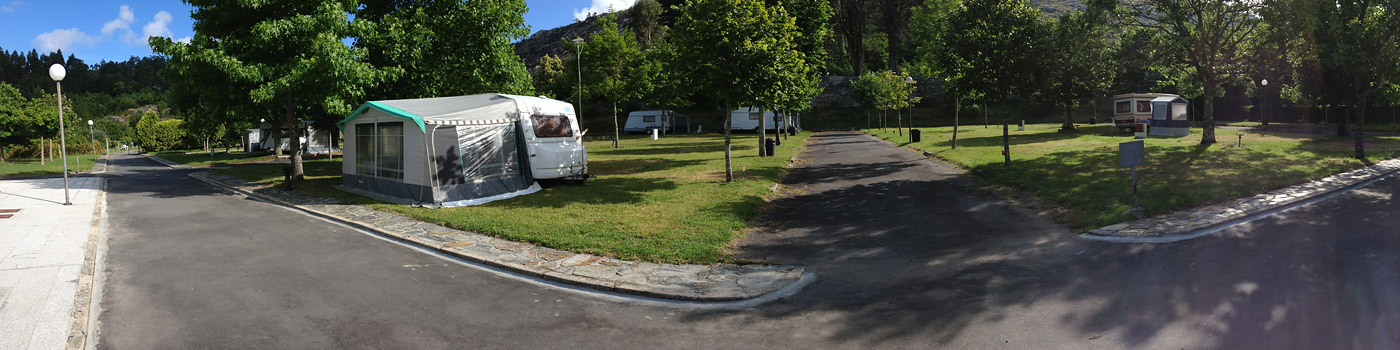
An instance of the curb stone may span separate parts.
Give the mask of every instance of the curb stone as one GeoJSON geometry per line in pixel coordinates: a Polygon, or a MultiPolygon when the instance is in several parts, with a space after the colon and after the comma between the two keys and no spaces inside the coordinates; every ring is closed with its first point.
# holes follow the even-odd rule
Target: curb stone
{"type": "Polygon", "coordinates": [[[1200,207],[1133,221],[1111,225],[1089,231],[1079,236],[1086,239],[1119,242],[1160,243],[1171,242],[1200,237],[1200,233],[1234,224],[1249,217],[1349,190],[1400,171],[1400,159],[1391,159],[1358,169],[1338,174],[1321,179],[1219,204],[1200,207]]]}
{"type": "Polygon", "coordinates": [[[192,167],[187,166],[174,162],[165,159],[161,157],[157,156],[153,154],[147,154],[143,156],[167,166],[171,168],[180,169],[192,169],[192,167]]]}
{"type": "Polygon", "coordinates": [[[307,195],[296,191],[283,191],[268,185],[203,171],[188,176],[223,188],[355,227],[427,249],[520,274],[592,289],[648,297],[688,301],[715,302],[744,300],[756,298],[798,282],[806,272],[804,267],[783,265],[743,265],[725,264],[703,265],[682,265],[627,261],[536,246],[454,229],[356,205],[340,204],[335,200],[307,195]]]}

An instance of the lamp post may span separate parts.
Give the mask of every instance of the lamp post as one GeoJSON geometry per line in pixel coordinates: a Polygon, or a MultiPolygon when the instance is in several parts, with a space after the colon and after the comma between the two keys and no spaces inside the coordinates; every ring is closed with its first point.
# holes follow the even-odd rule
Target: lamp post
{"type": "Polygon", "coordinates": [[[58,105],[60,126],[60,138],[61,154],[63,161],[63,169],[64,189],[65,199],[63,205],[71,205],[69,190],[68,171],[66,153],[66,146],[65,125],[63,115],[61,88],[61,82],[66,76],[66,70],[64,66],[60,64],[52,64],[48,72],[51,79],[55,81],[58,101],[58,105]]]}
{"type": "MultiPolygon", "coordinates": [[[[912,130],[913,125],[912,114],[912,94],[915,92],[912,88],[910,94],[906,98],[906,102],[908,110],[908,115],[910,118],[910,129],[912,130]]],[[[904,82],[911,85],[915,83],[915,81],[911,76],[907,76],[904,78],[904,82]]]]}
{"type": "MultiPolygon", "coordinates": [[[[95,154],[97,153],[95,149],[95,143],[93,133],[93,127],[94,123],[91,119],[87,120],[87,124],[89,128],[89,146],[91,147],[95,154]]],[[[97,158],[95,157],[93,166],[95,169],[95,162],[97,158]]]]}
{"type": "Polygon", "coordinates": [[[1267,129],[1268,123],[1267,115],[1264,110],[1264,104],[1265,106],[1264,98],[1268,95],[1261,90],[1267,87],[1268,83],[1267,79],[1261,79],[1260,103],[1261,119],[1261,128],[1267,129]]]}
{"type": "Polygon", "coordinates": [[[581,129],[582,127],[582,110],[584,109],[582,103],[583,92],[582,88],[581,69],[581,60],[582,56],[581,45],[584,39],[576,37],[570,40],[576,44],[576,52],[575,56],[576,62],[576,68],[578,79],[578,87],[576,100],[577,102],[577,107],[576,116],[581,129]]]}

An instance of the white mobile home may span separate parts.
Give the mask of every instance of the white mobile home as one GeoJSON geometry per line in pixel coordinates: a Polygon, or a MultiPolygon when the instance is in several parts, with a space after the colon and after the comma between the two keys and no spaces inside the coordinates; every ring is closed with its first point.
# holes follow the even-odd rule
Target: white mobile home
{"type": "MultiPolygon", "coordinates": [[[[783,120],[782,115],[777,114],[770,110],[763,110],[761,117],[758,108],[744,107],[731,111],[732,126],[732,130],[750,130],[757,133],[759,129],[759,123],[761,118],[767,118],[766,129],[771,131],[778,130],[779,125],[783,120]]],[[[800,116],[794,114],[791,119],[792,127],[800,131],[800,116]]],[[[781,126],[785,129],[789,127],[786,125],[781,126]]]]}
{"type": "Polygon", "coordinates": [[[586,153],[578,133],[578,124],[571,104],[546,98],[495,94],[479,94],[464,96],[367,102],[339,123],[345,136],[345,148],[342,189],[385,201],[439,207],[467,206],[532,193],[540,189],[535,179],[586,178],[587,161],[586,153]]]}
{"type": "Polygon", "coordinates": [[[1179,97],[1178,95],[1161,93],[1133,93],[1129,94],[1114,95],[1114,110],[1113,119],[1116,127],[1127,132],[1133,132],[1134,124],[1149,120],[1153,118],[1153,105],[1152,100],[1162,97],[1179,97]]]}
{"type": "MultiPolygon", "coordinates": [[[[304,122],[303,127],[300,131],[301,137],[306,138],[305,146],[302,153],[317,155],[337,152],[341,152],[334,130],[316,129],[311,122],[304,122]]],[[[265,121],[260,124],[259,129],[251,129],[247,131],[251,138],[255,135],[260,138],[255,144],[250,146],[256,150],[274,152],[274,144],[285,152],[290,151],[289,136],[280,136],[274,137],[274,132],[280,131],[282,135],[290,135],[290,130],[284,125],[278,130],[273,130],[272,123],[265,121]]]]}
{"type": "Polygon", "coordinates": [[[630,112],[622,129],[622,132],[641,133],[647,133],[654,129],[660,129],[667,133],[690,133],[690,119],[688,115],[676,113],[670,110],[642,110],[630,112]]]}

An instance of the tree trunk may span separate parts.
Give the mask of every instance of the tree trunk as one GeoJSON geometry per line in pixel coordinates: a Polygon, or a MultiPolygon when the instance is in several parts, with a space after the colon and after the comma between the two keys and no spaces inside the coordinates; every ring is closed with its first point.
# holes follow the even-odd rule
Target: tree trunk
{"type": "Polygon", "coordinates": [[[1364,146],[1364,134],[1366,99],[1364,95],[1363,95],[1356,107],[1357,112],[1356,113],[1357,119],[1355,125],[1356,125],[1355,142],[1355,158],[1364,162],[1366,161],[1364,146]]]}
{"type": "Polygon", "coordinates": [[[960,104],[960,99],[955,99],[955,116],[954,120],[953,133],[951,143],[952,149],[956,149],[957,145],[957,139],[959,122],[960,104]]]}
{"type": "Polygon", "coordinates": [[[846,40],[846,49],[853,71],[854,76],[859,76],[863,73],[864,65],[864,48],[863,39],[865,35],[865,16],[863,11],[865,7],[861,0],[845,0],[844,6],[842,26],[843,34],[846,40]]]}
{"type": "Polygon", "coordinates": [[[899,136],[903,137],[903,130],[902,119],[903,115],[896,108],[897,122],[897,129],[899,136]]]}
{"type": "Polygon", "coordinates": [[[1074,132],[1075,127],[1072,121],[1071,112],[1071,103],[1065,103],[1063,107],[1064,109],[1064,118],[1062,128],[1059,130],[1062,132],[1074,132]]]}
{"type": "Polygon", "coordinates": [[[41,166],[46,164],[45,155],[45,143],[46,141],[41,136],[39,144],[39,157],[41,162],[41,166]]]}
{"type": "Polygon", "coordinates": [[[767,123],[768,119],[765,114],[765,111],[762,107],[758,108],[758,113],[760,117],[759,128],[759,157],[771,156],[767,154],[766,147],[766,131],[767,123]]]}
{"type": "Polygon", "coordinates": [[[1209,145],[1217,142],[1216,140],[1214,126],[1214,98],[1215,90],[1210,84],[1206,84],[1205,93],[1203,97],[1204,111],[1204,120],[1202,136],[1200,143],[1202,145],[1209,145]]]}
{"type": "Polygon", "coordinates": [[[725,132],[724,146],[725,170],[725,182],[733,182],[731,158],[731,132],[733,113],[728,113],[725,120],[724,132],[725,132]]]}
{"type": "Polygon", "coordinates": [[[989,128],[988,110],[987,112],[988,107],[984,105],[978,107],[980,108],[984,117],[984,129],[989,128]]]}
{"type": "Polygon", "coordinates": [[[4,144],[0,144],[0,162],[7,162],[6,154],[4,144]]]}
{"type": "Polygon", "coordinates": [[[612,105],[613,118],[614,126],[614,148],[620,148],[620,129],[618,125],[618,121],[617,114],[618,110],[616,101],[614,101],[612,105]]]}
{"type": "Polygon", "coordinates": [[[1353,110],[1354,109],[1348,108],[1345,109],[1346,112],[1343,117],[1338,124],[1338,136],[1349,136],[1349,123],[1352,118],[1353,110]]]}
{"type": "Polygon", "coordinates": [[[1011,159],[1009,147],[1009,126],[1006,109],[1004,104],[1002,110],[1003,134],[1003,143],[1004,165],[1008,167],[1011,163],[1011,159]]]}
{"type": "Polygon", "coordinates": [[[884,132],[886,131],[886,111],[884,110],[880,110],[881,114],[880,116],[881,126],[881,131],[884,132]]]}
{"type": "MultiPolygon", "coordinates": [[[[273,145],[275,158],[280,158],[283,154],[283,153],[280,147],[280,142],[282,138],[282,131],[278,122],[274,120],[271,124],[271,134],[273,138],[273,145]]],[[[287,112],[290,114],[290,110],[287,112]]]]}
{"type": "Polygon", "coordinates": [[[290,125],[288,138],[289,148],[292,170],[292,183],[300,182],[304,177],[304,173],[303,160],[301,155],[300,134],[301,131],[295,118],[294,108],[295,106],[295,98],[289,97],[285,101],[286,115],[286,124],[290,125]]]}

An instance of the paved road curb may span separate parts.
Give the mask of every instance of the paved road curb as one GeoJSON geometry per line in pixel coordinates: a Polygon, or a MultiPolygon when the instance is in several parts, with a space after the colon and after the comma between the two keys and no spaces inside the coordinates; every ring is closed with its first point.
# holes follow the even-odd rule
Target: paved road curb
{"type": "Polygon", "coordinates": [[[1355,189],[1400,171],[1400,159],[1391,159],[1358,169],[1331,176],[1326,178],[1228,202],[1223,204],[1207,206],[1099,228],[1080,235],[1084,239],[1126,243],[1167,243],[1200,237],[1220,229],[1301,205],[1310,203],[1341,193],[1355,189]]]}
{"type": "Polygon", "coordinates": [[[158,156],[151,154],[146,154],[142,155],[150,159],[167,166],[172,168],[179,169],[191,169],[194,168],[174,162],[170,161],[158,156]]]}
{"type": "Polygon", "coordinates": [[[96,329],[95,324],[90,322],[93,309],[93,285],[100,282],[95,278],[98,274],[97,267],[100,239],[102,235],[102,221],[104,212],[106,193],[106,181],[102,180],[99,186],[99,193],[93,213],[93,220],[84,253],[84,262],[82,266],[78,282],[78,288],[74,301],[65,348],[70,350],[87,348],[89,333],[96,329]]]}
{"type": "Polygon", "coordinates": [[[311,197],[294,191],[284,191],[265,184],[254,183],[205,171],[189,174],[194,178],[239,193],[372,232],[390,238],[427,249],[520,274],[598,290],[656,298],[690,301],[715,302],[733,301],[757,298],[799,282],[806,273],[804,267],[779,265],[679,265],[626,261],[541,247],[453,229],[355,205],[342,205],[328,199],[311,197]]]}

